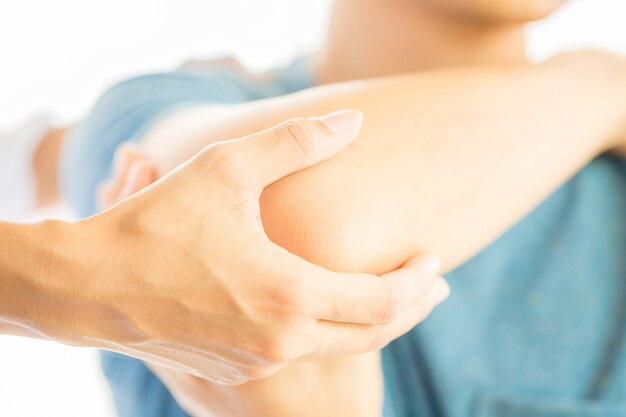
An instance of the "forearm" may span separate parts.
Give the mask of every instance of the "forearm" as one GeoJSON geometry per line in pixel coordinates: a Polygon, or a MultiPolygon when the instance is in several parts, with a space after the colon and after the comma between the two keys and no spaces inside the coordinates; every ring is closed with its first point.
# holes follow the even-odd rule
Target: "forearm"
{"type": "Polygon", "coordinates": [[[115,303],[114,294],[118,297],[123,294],[124,288],[119,283],[126,273],[124,260],[119,260],[117,249],[124,243],[114,240],[109,232],[117,227],[111,221],[101,227],[97,221],[86,220],[81,222],[49,221],[32,224],[15,224],[0,222],[0,334],[42,339],[70,345],[88,347],[109,347],[109,342],[122,340],[128,334],[127,327],[120,324],[123,318],[115,303]]]}
{"type": "Polygon", "coordinates": [[[65,250],[65,245],[60,242],[65,232],[60,230],[63,226],[59,223],[50,222],[38,224],[20,224],[0,223],[0,334],[5,334],[66,341],[65,335],[70,329],[71,311],[67,304],[72,298],[63,299],[72,291],[70,286],[72,271],[68,261],[70,256],[65,250]]]}
{"type": "MultiPolygon", "coordinates": [[[[143,146],[167,170],[209,142],[219,138],[237,137],[295,116],[308,116],[342,108],[357,108],[365,113],[365,123],[361,135],[352,147],[332,160],[282,180],[267,189],[263,196],[263,218],[268,233],[276,242],[317,263],[337,269],[380,271],[390,269],[412,253],[425,250],[441,254],[448,270],[475,253],[513,224],[592,158],[616,144],[615,135],[626,114],[624,74],[605,60],[572,58],[568,57],[540,67],[506,70],[477,69],[448,71],[323,87],[286,97],[247,104],[243,107],[189,110],[182,118],[187,130],[188,144],[177,141],[170,145],[158,135],[148,135],[143,146]]],[[[167,120],[163,123],[175,127],[177,120],[167,120]]]]}

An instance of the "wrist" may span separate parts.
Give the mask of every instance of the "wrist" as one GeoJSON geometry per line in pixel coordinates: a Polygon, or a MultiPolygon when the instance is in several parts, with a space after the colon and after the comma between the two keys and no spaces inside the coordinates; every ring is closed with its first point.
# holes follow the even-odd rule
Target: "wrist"
{"type": "Polygon", "coordinates": [[[2,224],[2,242],[1,261],[3,274],[2,279],[2,296],[0,300],[0,319],[3,333],[47,339],[71,344],[72,322],[77,313],[73,308],[72,300],[85,289],[78,272],[79,266],[75,257],[76,252],[70,223],[55,221],[48,221],[36,224],[2,224]]]}

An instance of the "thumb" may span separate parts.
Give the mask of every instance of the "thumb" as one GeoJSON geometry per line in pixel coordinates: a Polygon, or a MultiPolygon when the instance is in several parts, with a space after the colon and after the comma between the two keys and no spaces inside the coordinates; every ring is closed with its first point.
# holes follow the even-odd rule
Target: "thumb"
{"type": "Polygon", "coordinates": [[[220,155],[228,161],[227,166],[239,172],[228,178],[235,179],[245,188],[258,192],[272,183],[290,174],[314,165],[335,155],[355,139],[362,125],[363,116],[361,112],[354,110],[343,110],[320,117],[293,119],[267,130],[232,141],[221,143],[220,155]]]}

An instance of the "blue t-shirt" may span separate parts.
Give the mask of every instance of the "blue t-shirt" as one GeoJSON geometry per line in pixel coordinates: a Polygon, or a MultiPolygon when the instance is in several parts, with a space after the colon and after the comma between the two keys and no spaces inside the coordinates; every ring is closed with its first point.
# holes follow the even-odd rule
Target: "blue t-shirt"
{"type": "MultiPolygon", "coordinates": [[[[626,416],[626,221],[626,163],[616,158],[605,156],[596,159],[517,225],[473,259],[449,274],[452,296],[423,323],[382,351],[385,381],[385,417],[603,417],[626,416]]],[[[110,175],[113,152],[120,143],[137,138],[155,121],[172,110],[198,103],[235,103],[288,94],[315,84],[308,60],[302,59],[262,80],[254,79],[220,65],[205,71],[183,71],[138,77],[115,86],[104,95],[84,122],[72,133],[65,151],[62,176],[65,192],[82,217],[95,212],[93,195],[96,185],[110,175]]],[[[138,360],[104,352],[101,359],[121,417],[186,417],[160,381],[138,360]]]]}

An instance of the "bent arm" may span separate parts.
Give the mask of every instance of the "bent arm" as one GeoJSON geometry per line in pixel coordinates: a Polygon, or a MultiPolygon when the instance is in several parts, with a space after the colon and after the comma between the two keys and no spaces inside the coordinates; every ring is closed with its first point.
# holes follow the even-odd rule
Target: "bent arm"
{"type": "Polygon", "coordinates": [[[442,255],[447,270],[466,260],[506,230],[594,157],[614,146],[626,112],[624,63],[607,56],[581,53],[561,58],[540,66],[514,69],[460,69],[325,86],[284,97],[230,107],[189,109],[161,122],[144,140],[145,150],[166,171],[214,140],[241,136],[293,117],[310,116],[342,108],[357,108],[366,115],[361,136],[349,149],[333,159],[279,181],[265,191],[262,198],[263,220],[269,236],[277,243],[318,264],[338,270],[379,272],[389,270],[415,252],[428,251],[442,255]],[[177,132],[179,140],[172,142],[168,130],[177,132]]]}
{"type": "MultiPolygon", "coordinates": [[[[262,202],[264,226],[274,241],[314,262],[338,270],[385,271],[402,262],[409,254],[426,250],[443,255],[447,270],[455,266],[493,240],[596,155],[614,146],[626,115],[624,67],[601,57],[569,57],[539,67],[502,70],[479,69],[438,72],[320,87],[287,97],[256,102],[242,106],[191,108],[162,121],[143,140],[144,149],[166,172],[212,141],[241,136],[290,118],[315,115],[342,108],[357,108],[365,113],[365,124],[359,139],[348,150],[329,161],[280,181],[265,191],[262,202]]],[[[293,415],[285,410],[310,410],[312,415],[331,415],[315,409],[310,399],[322,393],[337,399],[332,406],[334,414],[340,404],[348,410],[366,409],[349,415],[379,415],[381,385],[377,355],[365,357],[346,357],[324,362],[291,366],[272,378],[234,388],[212,387],[198,380],[199,392],[184,383],[181,397],[190,396],[216,405],[225,395],[251,402],[254,410],[268,409],[280,411],[261,415],[293,415]],[[351,381],[339,385],[328,381],[351,381]],[[299,379],[307,382],[306,387],[297,383],[299,379]]]]}

